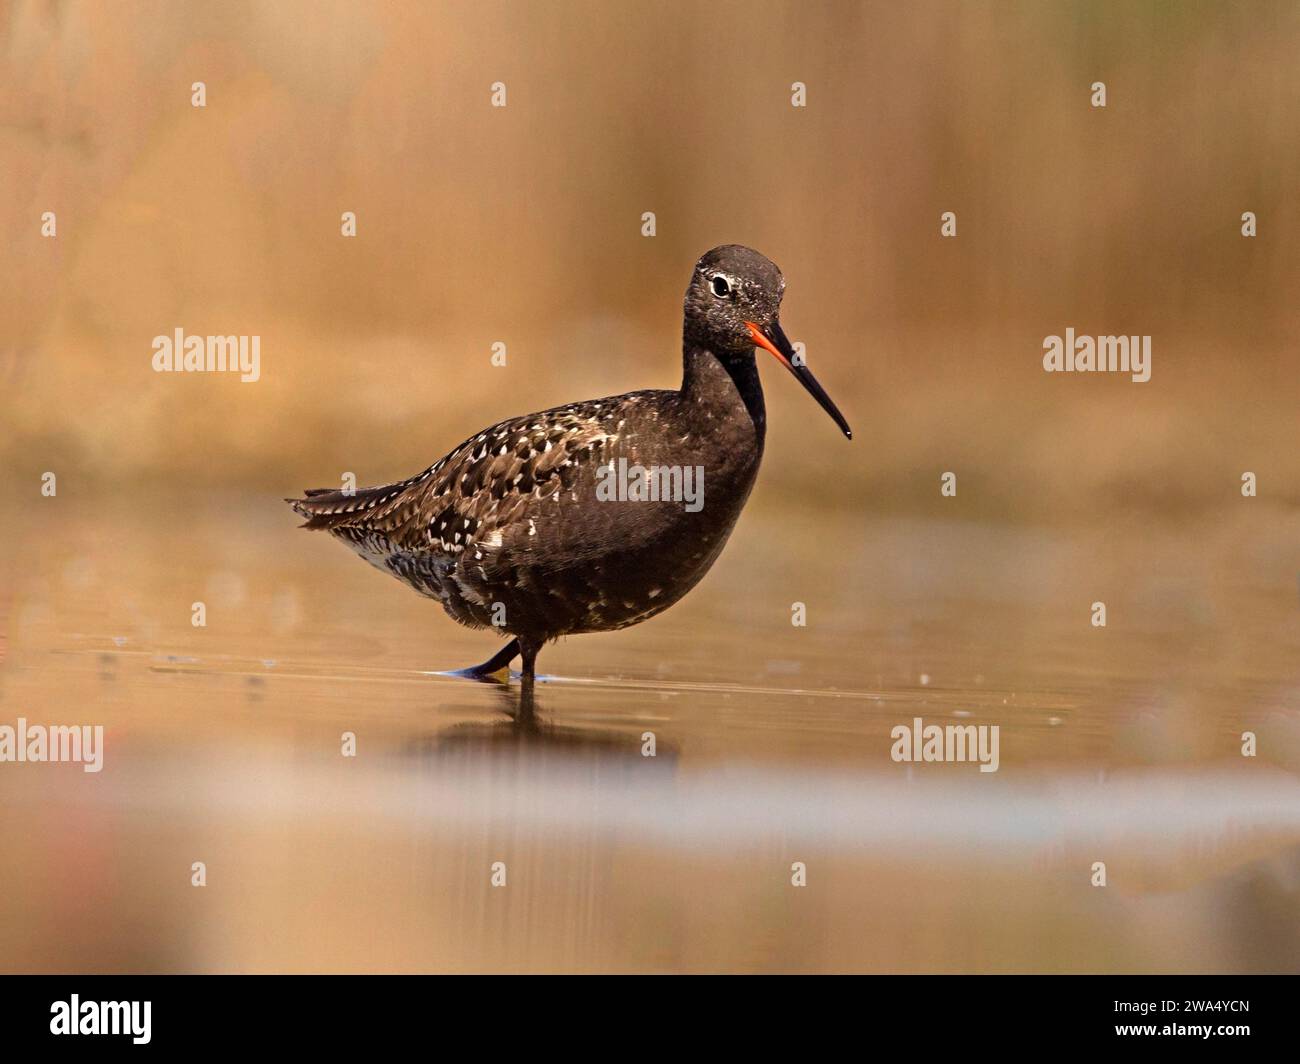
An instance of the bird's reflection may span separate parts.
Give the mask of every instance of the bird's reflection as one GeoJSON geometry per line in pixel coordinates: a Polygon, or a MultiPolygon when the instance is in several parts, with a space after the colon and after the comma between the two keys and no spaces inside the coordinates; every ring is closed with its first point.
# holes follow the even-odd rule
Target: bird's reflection
{"type": "MultiPolygon", "coordinates": [[[[631,723],[624,729],[596,728],[560,723],[544,707],[536,686],[530,676],[517,684],[498,681],[464,681],[488,688],[502,718],[497,720],[462,722],[412,740],[405,749],[420,756],[464,756],[504,754],[511,750],[527,750],[540,755],[556,753],[577,759],[614,762],[623,760],[662,767],[676,763],[677,748],[643,724],[631,723]]],[[[482,702],[476,702],[472,708],[477,711],[482,710],[482,702]]]]}

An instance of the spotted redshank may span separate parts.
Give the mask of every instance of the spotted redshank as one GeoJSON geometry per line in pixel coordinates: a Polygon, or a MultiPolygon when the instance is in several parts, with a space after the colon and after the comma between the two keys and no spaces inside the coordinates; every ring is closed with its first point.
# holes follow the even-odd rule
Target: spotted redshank
{"type": "Polygon", "coordinates": [[[706,573],[724,546],[754,485],[764,447],[766,415],[754,348],[763,347],[787,368],[851,439],[850,427],[788,340],[777,320],[785,281],[775,264],[749,247],[727,244],[710,250],[697,262],[685,295],[682,385],[678,390],[646,390],[566,405],[500,422],[472,436],[424,471],[398,483],[352,491],[315,489],[287,502],[308,519],[303,527],[330,531],[373,565],[439,602],[453,619],[472,628],[493,627],[511,639],[493,658],[461,674],[495,679],[520,655],[524,690],[531,694],[537,653],[545,643],[564,635],[615,630],[649,619],[680,600],[706,573]]]}

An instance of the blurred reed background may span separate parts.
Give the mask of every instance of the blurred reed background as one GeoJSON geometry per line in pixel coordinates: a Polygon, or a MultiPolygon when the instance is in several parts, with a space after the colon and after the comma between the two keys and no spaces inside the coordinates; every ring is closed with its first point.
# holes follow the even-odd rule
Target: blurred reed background
{"type": "Polygon", "coordinates": [[[409,474],[491,420],[582,397],[677,383],[681,296],[694,258],[717,242],[748,242],[778,261],[788,276],[784,321],[858,431],[854,445],[840,447],[802,393],[769,366],[772,448],[760,489],[885,510],[934,508],[940,471],[960,472],[964,511],[1002,519],[1096,516],[1120,509],[1177,519],[1233,499],[1243,469],[1259,474],[1262,506],[1300,501],[1294,382],[1300,333],[1300,8],[1295,4],[440,3],[19,3],[0,7],[0,168],[2,476],[30,486],[45,469],[64,470],[60,494],[218,486],[277,495],[354,470],[363,484],[409,474]],[[1153,380],[1044,374],[1041,341],[1065,330],[1153,334],[1153,380]],[[191,333],[262,335],[261,382],[154,374],[150,340],[179,327],[191,333]],[[957,213],[957,239],[939,237],[941,211],[957,213]],[[44,210],[58,212],[58,239],[40,237],[44,210]],[[342,211],[358,213],[357,238],[339,236],[342,211]],[[490,366],[490,344],[508,344],[508,369],[490,366]],[[1107,83],[1108,107],[1090,107],[1090,83],[1107,83]],[[492,82],[507,84],[508,107],[489,107],[492,82]],[[791,82],[807,83],[808,107],[790,106],[791,82]],[[657,212],[658,236],[640,236],[641,212],[657,212]],[[1239,235],[1244,210],[1258,214],[1258,237],[1239,235]],[[207,83],[208,107],[191,107],[190,84],[207,83]]]}

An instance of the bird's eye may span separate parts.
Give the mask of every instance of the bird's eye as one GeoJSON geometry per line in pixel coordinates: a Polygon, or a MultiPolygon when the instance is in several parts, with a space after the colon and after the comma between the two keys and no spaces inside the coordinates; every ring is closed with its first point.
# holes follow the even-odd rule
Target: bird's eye
{"type": "Polygon", "coordinates": [[[711,286],[715,295],[719,297],[725,297],[730,294],[731,289],[726,278],[721,275],[715,275],[712,279],[711,286]]]}

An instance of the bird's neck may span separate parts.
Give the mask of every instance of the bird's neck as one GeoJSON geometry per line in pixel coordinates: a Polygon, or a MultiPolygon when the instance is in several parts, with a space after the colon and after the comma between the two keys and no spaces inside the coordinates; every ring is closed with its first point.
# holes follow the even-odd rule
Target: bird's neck
{"type": "Polygon", "coordinates": [[[721,358],[706,348],[687,340],[684,345],[684,363],[681,396],[686,403],[695,408],[696,417],[703,414],[716,423],[719,431],[747,434],[752,431],[755,445],[761,453],[766,423],[764,399],[755,358],[721,358]]]}

